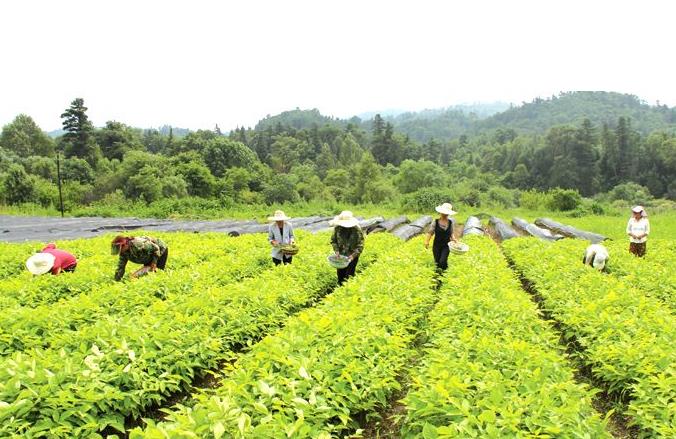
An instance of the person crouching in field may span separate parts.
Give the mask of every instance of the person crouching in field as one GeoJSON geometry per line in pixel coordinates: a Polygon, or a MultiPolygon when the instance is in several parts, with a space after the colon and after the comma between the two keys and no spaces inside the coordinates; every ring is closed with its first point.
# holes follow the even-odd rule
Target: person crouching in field
{"type": "Polygon", "coordinates": [[[433,254],[435,263],[438,270],[442,271],[447,269],[448,265],[449,249],[448,244],[452,241],[457,241],[453,235],[454,220],[448,216],[456,214],[450,203],[444,203],[435,209],[441,216],[429,225],[426,236],[424,245],[428,250],[430,240],[434,235],[433,248],[433,254]]]}
{"type": "Polygon", "coordinates": [[[131,275],[134,278],[145,274],[149,271],[156,271],[157,268],[164,270],[168,256],[168,247],[162,240],[146,236],[130,237],[116,236],[111,243],[111,253],[119,256],[118,266],[115,275],[115,280],[120,281],[124,275],[127,261],[139,264],[143,264],[143,267],[131,275]]]}
{"type": "Polygon", "coordinates": [[[627,225],[626,232],[630,238],[630,244],[629,251],[636,256],[643,257],[646,252],[646,245],[647,237],[650,232],[650,226],[645,209],[641,206],[636,206],[632,208],[632,216],[629,220],[627,225]]]}
{"type": "Polygon", "coordinates": [[[603,245],[599,244],[593,244],[588,246],[583,257],[583,263],[592,267],[600,271],[603,271],[609,259],[609,254],[607,250],[603,245]]]}
{"type": "Polygon", "coordinates": [[[284,245],[296,243],[292,225],[287,221],[291,219],[285,215],[283,211],[277,210],[274,215],[268,218],[271,223],[268,229],[268,239],[272,247],[271,255],[274,265],[287,264],[291,264],[293,256],[284,254],[280,247],[284,245]]]}
{"type": "Polygon", "coordinates": [[[334,229],[331,239],[331,243],[336,256],[347,256],[349,260],[347,267],[337,269],[338,284],[341,285],[350,277],[355,276],[356,267],[360,254],[363,252],[365,239],[364,234],[359,225],[358,221],[353,215],[351,211],[343,211],[329,223],[334,229]]]}
{"type": "Polygon", "coordinates": [[[50,243],[41,250],[41,252],[30,257],[26,262],[27,269],[34,275],[41,275],[50,272],[54,275],[58,275],[62,272],[74,272],[77,265],[77,261],[75,256],[65,251],[56,248],[55,243],[50,243]]]}

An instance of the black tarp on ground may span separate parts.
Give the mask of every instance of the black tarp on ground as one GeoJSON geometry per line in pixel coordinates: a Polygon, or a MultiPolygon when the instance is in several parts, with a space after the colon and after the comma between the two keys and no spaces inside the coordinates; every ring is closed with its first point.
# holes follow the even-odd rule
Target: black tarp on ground
{"type": "MultiPolygon", "coordinates": [[[[368,219],[365,219],[361,217],[355,217],[359,220],[359,225],[365,233],[369,234],[371,230],[376,227],[384,221],[383,217],[376,217],[368,219]]],[[[301,229],[316,233],[329,230],[333,227],[329,223],[334,217],[329,217],[324,220],[307,226],[301,227],[301,229]]]]}
{"type": "Polygon", "coordinates": [[[550,230],[543,228],[538,227],[534,224],[529,223],[523,219],[516,217],[512,218],[512,224],[515,228],[524,232],[530,235],[546,241],[555,241],[564,238],[564,236],[557,234],[553,234],[550,230]]]}
{"type": "Polygon", "coordinates": [[[432,220],[432,216],[424,216],[409,224],[404,225],[393,230],[392,233],[396,236],[405,241],[410,239],[415,236],[423,232],[426,227],[430,224],[432,220]]]}
{"type": "Polygon", "coordinates": [[[599,243],[608,238],[602,235],[591,232],[583,231],[575,228],[555,221],[548,218],[539,218],[535,220],[535,224],[541,227],[545,227],[553,232],[569,237],[592,241],[590,243],[599,243]]]}
{"type": "MultiPolygon", "coordinates": [[[[29,217],[0,215],[0,241],[19,242],[36,240],[45,242],[66,239],[85,238],[94,237],[104,233],[115,232],[123,234],[139,229],[150,231],[216,232],[241,234],[266,232],[269,224],[261,224],[254,220],[194,221],[181,221],[129,218],[111,218],[93,217],[71,218],[47,217],[29,217]]],[[[303,229],[322,220],[328,221],[329,217],[311,217],[295,218],[290,221],[296,228],[303,229]]]]}
{"type": "Polygon", "coordinates": [[[462,236],[473,235],[482,235],[485,233],[481,224],[481,222],[478,217],[473,216],[469,216],[464,225],[462,236]]]}
{"type": "Polygon", "coordinates": [[[389,232],[396,228],[396,227],[408,222],[408,218],[405,216],[398,217],[386,220],[374,226],[370,233],[389,232]]]}
{"type": "Polygon", "coordinates": [[[520,236],[513,228],[499,218],[493,216],[489,218],[489,222],[500,239],[502,241],[520,236]]]}

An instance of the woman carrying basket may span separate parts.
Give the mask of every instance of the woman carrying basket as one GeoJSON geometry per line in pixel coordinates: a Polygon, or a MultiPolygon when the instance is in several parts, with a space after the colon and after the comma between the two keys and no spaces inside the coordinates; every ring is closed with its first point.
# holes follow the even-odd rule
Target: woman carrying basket
{"type": "Polygon", "coordinates": [[[274,215],[268,218],[271,223],[268,229],[268,239],[272,248],[271,252],[272,260],[275,265],[286,264],[292,264],[293,244],[295,244],[295,238],[292,225],[287,221],[291,219],[285,215],[283,211],[277,210],[274,215]]]}
{"type": "Polygon", "coordinates": [[[426,249],[428,249],[430,240],[434,235],[433,250],[433,254],[435,263],[438,269],[442,271],[447,269],[448,265],[447,261],[449,254],[449,242],[457,242],[453,235],[454,220],[448,216],[456,214],[450,203],[444,203],[434,209],[440,214],[440,217],[430,224],[427,233],[424,244],[426,249]]]}
{"type": "Polygon", "coordinates": [[[343,211],[328,224],[335,227],[331,238],[331,242],[336,258],[346,257],[349,262],[345,268],[337,268],[338,285],[341,285],[350,277],[354,276],[359,257],[363,251],[365,238],[363,232],[359,226],[358,220],[354,217],[351,211],[343,211]]]}

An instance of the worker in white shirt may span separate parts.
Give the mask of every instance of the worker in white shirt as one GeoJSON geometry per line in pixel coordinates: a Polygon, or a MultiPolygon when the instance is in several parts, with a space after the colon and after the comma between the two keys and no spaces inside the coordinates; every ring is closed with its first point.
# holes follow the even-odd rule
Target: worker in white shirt
{"type": "Polygon", "coordinates": [[[607,249],[603,245],[599,244],[593,244],[588,246],[586,250],[583,258],[583,262],[585,265],[589,265],[598,270],[603,271],[609,259],[609,254],[607,249]]]}
{"type": "Polygon", "coordinates": [[[629,251],[636,256],[643,257],[646,252],[646,245],[647,237],[650,232],[650,226],[645,209],[641,206],[634,206],[632,209],[632,216],[629,220],[627,225],[626,232],[630,239],[630,244],[629,251]]]}

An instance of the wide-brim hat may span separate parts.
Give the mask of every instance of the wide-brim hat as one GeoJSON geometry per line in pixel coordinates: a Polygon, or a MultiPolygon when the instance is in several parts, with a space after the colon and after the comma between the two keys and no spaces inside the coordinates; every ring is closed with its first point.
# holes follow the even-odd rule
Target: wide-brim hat
{"type": "Polygon", "coordinates": [[[276,211],[275,211],[273,216],[268,217],[268,221],[284,221],[292,219],[288,217],[287,217],[283,211],[282,210],[278,210],[276,211]]]}
{"type": "Polygon", "coordinates": [[[451,204],[449,203],[444,203],[441,205],[436,207],[435,210],[439,213],[449,215],[453,215],[457,213],[453,209],[451,204]]]}
{"type": "Polygon", "coordinates": [[[44,274],[48,272],[53,268],[55,260],[55,256],[49,253],[38,253],[31,256],[26,262],[26,267],[31,274],[36,275],[40,275],[44,274]]]}
{"type": "Polygon", "coordinates": [[[328,223],[332,226],[339,226],[347,228],[356,227],[360,222],[356,219],[351,211],[342,211],[341,213],[328,223]]]}
{"type": "Polygon", "coordinates": [[[643,206],[637,205],[633,207],[632,208],[632,212],[637,213],[642,213],[644,210],[643,206]]]}

